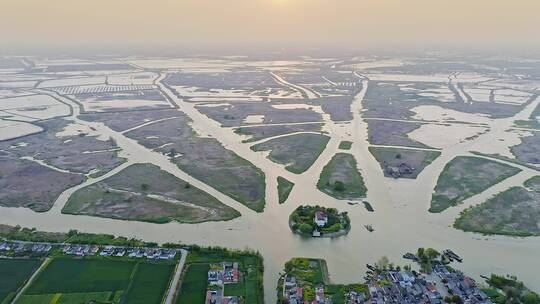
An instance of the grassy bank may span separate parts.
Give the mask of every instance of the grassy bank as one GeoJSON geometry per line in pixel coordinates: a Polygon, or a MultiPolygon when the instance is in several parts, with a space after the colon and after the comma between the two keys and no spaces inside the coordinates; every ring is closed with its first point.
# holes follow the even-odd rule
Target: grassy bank
{"type": "Polygon", "coordinates": [[[136,164],[130,166],[111,177],[76,191],[69,199],[62,211],[67,214],[87,215],[127,220],[143,221],[157,223],[165,223],[173,221],[188,223],[196,223],[210,221],[230,220],[240,216],[239,212],[223,204],[210,195],[154,165],[148,164],[136,164]]]}
{"type": "Polygon", "coordinates": [[[280,164],[286,165],[286,169],[293,173],[300,174],[306,171],[316,160],[324,150],[330,138],[328,136],[316,134],[298,134],[277,138],[255,145],[250,148],[254,151],[270,151],[268,158],[273,161],[280,164]]]}
{"type": "Polygon", "coordinates": [[[494,185],[520,172],[520,169],[501,163],[478,157],[464,156],[458,156],[448,163],[444,168],[438,179],[432,198],[431,205],[429,211],[435,213],[441,212],[450,207],[455,206],[466,199],[482,192],[494,185]]]}
{"type": "Polygon", "coordinates": [[[284,203],[287,199],[295,184],[280,176],[277,177],[278,186],[278,190],[279,202],[280,204],[284,203]]]}
{"type": "Polygon", "coordinates": [[[461,230],[486,234],[505,235],[523,237],[540,235],[540,228],[537,223],[540,221],[540,177],[535,177],[525,182],[524,187],[513,187],[500,193],[481,204],[469,208],[463,211],[454,223],[454,227],[461,230]]]}
{"type": "Polygon", "coordinates": [[[343,153],[337,153],[323,169],[317,184],[317,188],[321,191],[337,199],[358,199],[366,196],[367,190],[362,176],[358,170],[356,161],[351,154],[343,153]]]}

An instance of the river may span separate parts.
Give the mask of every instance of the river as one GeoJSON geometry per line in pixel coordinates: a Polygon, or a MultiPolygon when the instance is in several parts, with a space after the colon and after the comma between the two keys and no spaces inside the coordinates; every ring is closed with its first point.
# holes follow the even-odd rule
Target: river
{"type": "Polygon", "coordinates": [[[336,283],[362,282],[366,263],[376,262],[381,256],[386,256],[396,264],[408,264],[400,257],[407,251],[414,252],[418,247],[451,248],[465,259],[458,267],[477,279],[483,273],[515,274],[533,289],[540,292],[540,275],[536,274],[540,266],[540,237],[518,238],[499,236],[482,236],[453,229],[451,225],[458,212],[469,205],[481,202],[492,195],[539,173],[525,167],[522,172],[468,200],[461,206],[450,209],[440,214],[431,214],[427,212],[435,183],[445,164],[457,155],[466,155],[477,146],[488,145],[497,137],[504,136],[504,131],[512,125],[514,120],[527,117],[540,100],[535,101],[512,118],[492,120],[489,131],[473,139],[442,150],[442,155],[423,171],[416,180],[385,178],[378,163],[368,151],[367,124],[361,117],[362,101],[369,85],[369,79],[363,78],[363,89],[356,96],[351,106],[353,121],[345,123],[336,123],[324,114],[325,130],[331,138],[326,149],[309,170],[299,175],[286,171],[284,167],[267,159],[265,153],[250,151],[249,145],[241,143],[242,137],[202,114],[191,104],[180,100],[158,81],[159,88],[178,105],[178,109],[193,119],[193,128],[202,135],[214,137],[227,148],[253,163],[266,173],[267,180],[267,204],[264,213],[256,213],[204,183],[193,178],[171,163],[165,156],[145,148],[134,141],[100,123],[78,120],[79,106],[59,95],[55,97],[71,104],[74,110],[71,118],[75,123],[94,128],[100,135],[113,138],[122,149],[120,155],[129,159],[127,164],[150,162],[204,190],[240,212],[242,216],[232,221],[195,224],[182,224],[178,223],[158,224],[117,220],[96,217],[67,215],[59,213],[71,194],[76,190],[113,174],[118,170],[96,179],[90,178],[82,184],[64,192],[49,212],[38,213],[22,208],[0,208],[0,223],[25,226],[47,231],[65,231],[72,229],[88,232],[113,234],[159,242],[181,242],[243,249],[248,248],[260,251],[265,260],[265,303],[275,303],[278,275],[287,260],[293,257],[302,256],[326,259],[332,281],[336,283]],[[375,208],[375,213],[369,213],[362,204],[349,205],[344,201],[337,200],[317,190],[316,185],[320,172],[337,151],[341,140],[353,141],[351,152],[356,158],[368,189],[367,199],[375,208]],[[300,204],[318,204],[349,212],[353,228],[348,235],[335,239],[307,239],[291,233],[288,224],[288,215],[300,204]],[[285,204],[278,204],[276,176],[283,176],[296,184],[285,204]],[[376,228],[372,234],[364,228],[365,223],[376,228]]]}

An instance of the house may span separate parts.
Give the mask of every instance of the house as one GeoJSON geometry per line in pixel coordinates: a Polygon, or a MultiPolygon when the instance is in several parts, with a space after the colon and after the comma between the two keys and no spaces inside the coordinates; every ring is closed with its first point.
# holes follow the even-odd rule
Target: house
{"type": "Polygon", "coordinates": [[[223,297],[222,302],[222,304],[238,304],[240,303],[240,299],[236,296],[226,296],[228,297],[223,297]]]}
{"type": "Polygon", "coordinates": [[[91,245],[93,246],[90,246],[88,253],[90,255],[96,255],[99,251],[99,246],[95,245],[91,245]]]}
{"type": "Polygon", "coordinates": [[[326,213],[321,211],[316,211],[314,216],[314,220],[318,227],[324,227],[328,222],[328,217],[326,213]]]}
{"type": "Polygon", "coordinates": [[[123,248],[115,248],[114,252],[114,256],[118,257],[122,257],[126,254],[126,250],[123,248]]]}
{"type": "Polygon", "coordinates": [[[11,248],[10,244],[6,243],[2,243],[0,246],[0,251],[7,251],[11,249],[11,248]]]}
{"type": "Polygon", "coordinates": [[[207,293],[206,297],[205,304],[221,304],[222,294],[221,296],[221,291],[217,290],[208,290],[207,293]]]}
{"type": "Polygon", "coordinates": [[[214,286],[219,286],[223,285],[223,281],[222,280],[220,271],[211,269],[211,270],[208,271],[208,281],[209,285],[214,286]]]}
{"type": "Polygon", "coordinates": [[[286,275],[284,282],[286,288],[287,287],[292,287],[296,286],[296,278],[293,276],[286,275]]]}
{"type": "Polygon", "coordinates": [[[295,299],[299,300],[303,300],[303,289],[298,287],[296,289],[295,295],[295,299]]]}
{"type": "Polygon", "coordinates": [[[316,303],[325,303],[326,301],[325,295],[324,292],[324,288],[321,286],[320,286],[315,289],[315,297],[316,303]]]}
{"type": "Polygon", "coordinates": [[[408,174],[412,174],[414,170],[414,168],[409,165],[405,163],[401,163],[399,166],[399,172],[401,175],[408,174]]]}
{"type": "Polygon", "coordinates": [[[100,254],[100,256],[105,256],[107,257],[112,255],[114,251],[114,248],[112,246],[108,246],[104,248],[100,254]]]}

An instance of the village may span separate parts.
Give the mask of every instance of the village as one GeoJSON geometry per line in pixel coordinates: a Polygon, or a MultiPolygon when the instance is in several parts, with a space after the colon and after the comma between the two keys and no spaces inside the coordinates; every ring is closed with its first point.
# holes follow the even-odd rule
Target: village
{"type": "Polygon", "coordinates": [[[367,270],[363,284],[338,285],[330,284],[328,278],[325,260],[296,258],[291,260],[286,264],[285,273],[280,281],[278,295],[280,299],[279,304],[331,304],[335,303],[362,304],[411,303],[435,304],[450,303],[485,304],[493,303],[485,292],[481,288],[486,286],[480,286],[470,277],[461,272],[441,263],[434,263],[429,271],[423,272],[412,270],[410,266],[401,267],[388,263],[377,263],[373,265],[366,264],[367,270]]]}
{"type": "Polygon", "coordinates": [[[207,289],[205,304],[238,304],[242,303],[242,298],[235,296],[225,296],[224,288],[226,284],[237,284],[239,281],[239,276],[240,274],[238,264],[237,262],[223,262],[221,263],[211,264],[208,273],[208,291],[207,289]]]}
{"type": "Polygon", "coordinates": [[[422,274],[415,271],[401,270],[391,270],[382,272],[368,283],[368,298],[364,293],[350,292],[347,296],[347,304],[414,303],[438,304],[447,303],[459,303],[482,304],[494,303],[489,298],[477,285],[473,279],[458,271],[450,272],[444,265],[435,265],[431,274],[422,274]]]}
{"type": "Polygon", "coordinates": [[[309,292],[299,285],[295,276],[291,276],[287,275],[284,280],[283,289],[283,298],[286,300],[282,303],[291,304],[301,304],[305,303],[320,304],[332,304],[333,302],[330,297],[325,296],[324,291],[324,286],[321,285],[314,288],[315,299],[311,301],[306,300],[304,297],[305,292],[309,292]]]}
{"type": "MultiPolygon", "coordinates": [[[[493,303],[489,298],[476,284],[474,280],[460,272],[449,272],[443,265],[435,268],[433,273],[425,275],[409,271],[389,271],[381,274],[377,277],[378,281],[373,281],[367,284],[368,289],[367,293],[355,291],[349,291],[346,295],[346,304],[353,304],[417,303],[434,304],[439,304],[451,302],[458,303],[483,304],[493,303]]],[[[284,304],[333,304],[332,298],[324,294],[325,286],[321,285],[314,288],[315,298],[311,301],[305,299],[305,289],[298,284],[295,276],[286,276],[283,286],[284,304]]]]}
{"type": "Polygon", "coordinates": [[[160,248],[141,248],[122,246],[102,246],[91,244],[64,244],[36,242],[12,241],[5,240],[0,242],[0,254],[5,255],[12,254],[16,256],[36,256],[51,255],[54,249],[58,249],[58,251],[65,255],[82,257],[87,256],[93,256],[98,255],[104,257],[123,257],[167,260],[172,260],[176,257],[178,252],[176,249],[160,248]]]}

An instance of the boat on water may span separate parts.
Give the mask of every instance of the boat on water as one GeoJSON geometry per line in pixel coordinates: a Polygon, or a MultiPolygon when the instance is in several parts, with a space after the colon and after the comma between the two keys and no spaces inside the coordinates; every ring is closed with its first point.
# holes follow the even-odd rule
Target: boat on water
{"type": "Polygon", "coordinates": [[[409,252],[408,252],[402,256],[404,257],[402,258],[411,260],[415,261],[418,261],[418,258],[416,257],[417,256],[409,252]]]}
{"type": "Polygon", "coordinates": [[[443,251],[443,254],[447,256],[450,260],[455,260],[461,263],[464,260],[461,257],[451,250],[449,249],[447,249],[443,251]]]}
{"type": "Polygon", "coordinates": [[[371,226],[373,225],[364,225],[364,226],[369,232],[373,232],[374,230],[375,229],[371,226]]]}
{"type": "Polygon", "coordinates": [[[374,210],[372,206],[369,202],[364,200],[363,202],[365,209],[369,212],[374,212],[374,210]]]}

